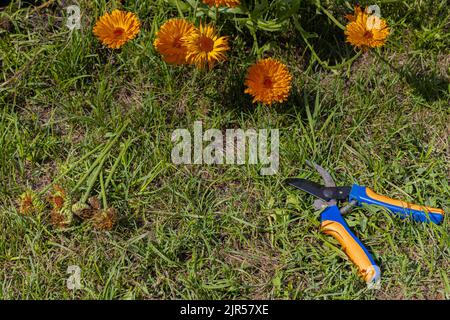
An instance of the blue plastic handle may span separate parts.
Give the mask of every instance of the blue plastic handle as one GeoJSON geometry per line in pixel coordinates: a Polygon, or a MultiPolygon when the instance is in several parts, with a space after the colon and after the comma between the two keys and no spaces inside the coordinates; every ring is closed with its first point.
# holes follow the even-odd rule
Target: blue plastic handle
{"type": "Polygon", "coordinates": [[[438,224],[442,222],[444,217],[444,213],[442,209],[421,206],[398,200],[377,194],[369,188],[355,184],[352,187],[349,197],[349,201],[355,200],[360,205],[364,203],[371,205],[376,205],[381,206],[387,209],[392,213],[402,218],[410,217],[414,220],[420,222],[432,222],[438,224]]]}

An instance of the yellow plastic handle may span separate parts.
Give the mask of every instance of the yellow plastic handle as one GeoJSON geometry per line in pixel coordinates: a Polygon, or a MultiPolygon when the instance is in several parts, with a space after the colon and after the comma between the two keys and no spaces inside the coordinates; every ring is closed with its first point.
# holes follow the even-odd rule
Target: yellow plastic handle
{"type": "Polygon", "coordinates": [[[357,267],[362,278],[368,283],[370,283],[378,279],[380,275],[380,271],[370,254],[364,246],[354,234],[350,230],[343,220],[344,225],[339,222],[331,220],[324,220],[321,224],[321,231],[334,237],[340,244],[343,250],[349,258],[357,267]]]}

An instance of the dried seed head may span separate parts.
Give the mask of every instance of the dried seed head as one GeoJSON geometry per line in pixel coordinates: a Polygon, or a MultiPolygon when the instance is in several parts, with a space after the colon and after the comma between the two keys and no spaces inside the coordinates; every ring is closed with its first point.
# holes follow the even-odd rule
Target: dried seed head
{"type": "Polygon", "coordinates": [[[67,208],[63,208],[59,210],[55,209],[54,208],[51,212],[51,221],[52,225],[58,228],[66,228],[70,226],[73,220],[73,215],[71,210],[67,208]]]}
{"type": "Polygon", "coordinates": [[[117,221],[117,213],[115,209],[113,208],[106,208],[108,209],[100,210],[96,210],[91,220],[92,225],[95,229],[100,230],[108,231],[112,230],[117,221]]]}
{"type": "Polygon", "coordinates": [[[54,193],[49,196],[49,200],[53,208],[51,212],[51,223],[56,227],[61,228],[65,228],[70,226],[73,220],[73,214],[71,208],[71,200],[70,198],[62,187],[58,185],[54,185],[54,193]]]}
{"type": "Polygon", "coordinates": [[[93,208],[93,209],[98,210],[102,207],[101,206],[99,199],[97,197],[93,196],[92,198],[91,196],[88,200],[89,205],[93,208]]]}
{"type": "Polygon", "coordinates": [[[31,190],[28,190],[24,192],[24,193],[20,195],[18,200],[19,208],[19,212],[23,215],[33,215],[41,213],[44,207],[43,203],[35,192],[31,190]]]}
{"type": "Polygon", "coordinates": [[[94,210],[87,204],[79,201],[79,202],[76,203],[72,205],[72,212],[77,216],[83,219],[87,219],[91,218],[95,210],[94,210]]]}

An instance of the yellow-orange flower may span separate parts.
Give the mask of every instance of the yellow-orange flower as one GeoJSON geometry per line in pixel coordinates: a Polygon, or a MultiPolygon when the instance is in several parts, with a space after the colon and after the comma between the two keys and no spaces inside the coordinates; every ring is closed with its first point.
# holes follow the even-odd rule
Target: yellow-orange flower
{"type": "Polygon", "coordinates": [[[244,92],[253,96],[253,103],[258,102],[265,104],[270,105],[276,102],[283,102],[288,98],[291,87],[292,77],[286,65],[272,58],[268,58],[259,61],[248,69],[245,84],[247,88],[244,92]]]}
{"type": "Polygon", "coordinates": [[[194,25],[183,19],[170,19],[162,25],[159,31],[157,32],[154,44],[155,49],[162,55],[165,62],[172,64],[185,64],[186,62],[187,49],[185,43],[181,39],[191,34],[195,29],[194,25]]]}
{"type": "Polygon", "coordinates": [[[106,46],[113,49],[117,49],[121,47],[130,40],[135,38],[139,32],[140,28],[140,22],[134,13],[124,11],[115,10],[111,13],[107,13],[99,19],[94,27],[93,32],[100,41],[106,46]]]}
{"type": "Polygon", "coordinates": [[[389,34],[389,29],[385,21],[379,17],[373,14],[369,16],[368,10],[362,11],[360,7],[356,5],[354,15],[350,14],[345,16],[349,21],[346,27],[345,33],[347,37],[346,41],[356,47],[366,50],[369,48],[380,47],[384,45],[387,37],[389,34]]]}
{"type": "Polygon", "coordinates": [[[190,64],[194,64],[201,69],[207,67],[212,68],[216,62],[218,62],[226,60],[226,53],[229,49],[227,37],[221,37],[217,35],[214,27],[210,25],[200,25],[200,27],[187,36],[182,38],[187,48],[187,52],[186,61],[190,64]]]}
{"type": "Polygon", "coordinates": [[[203,3],[208,4],[211,8],[212,6],[219,7],[228,7],[232,8],[236,7],[240,5],[240,0],[203,0],[203,3]]]}

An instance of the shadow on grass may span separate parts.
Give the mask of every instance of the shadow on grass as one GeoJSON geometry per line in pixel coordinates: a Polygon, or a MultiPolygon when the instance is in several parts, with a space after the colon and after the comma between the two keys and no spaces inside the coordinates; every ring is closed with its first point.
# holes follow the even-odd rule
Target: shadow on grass
{"type": "Polygon", "coordinates": [[[232,69],[224,83],[223,89],[219,91],[219,96],[221,104],[226,108],[232,110],[236,112],[242,112],[246,113],[251,112],[255,109],[251,96],[245,93],[245,82],[246,70],[242,70],[237,68],[232,67],[229,69],[232,69]]]}
{"type": "Polygon", "coordinates": [[[431,74],[425,74],[423,70],[419,70],[412,64],[408,64],[399,68],[395,66],[380,55],[374,51],[376,53],[376,57],[389,66],[390,68],[401,76],[403,80],[407,82],[411,87],[416,95],[418,95],[428,102],[433,102],[444,98],[448,95],[449,81],[443,77],[439,76],[434,70],[431,74]],[[421,71],[424,74],[420,74],[421,71]]]}
{"type": "Polygon", "coordinates": [[[430,75],[418,76],[413,74],[412,70],[404,69],[401,74],[408,83],[413,89],[414,93],[419,95],[428,102],[433,102],[444,98],[447,94],[449,84],[448,80],[445,79],[435,74],[430,75]]]}

